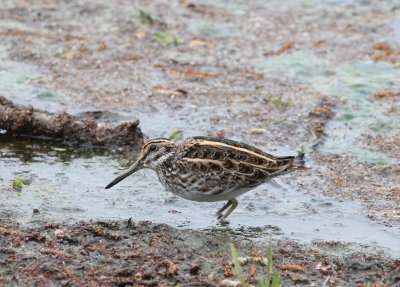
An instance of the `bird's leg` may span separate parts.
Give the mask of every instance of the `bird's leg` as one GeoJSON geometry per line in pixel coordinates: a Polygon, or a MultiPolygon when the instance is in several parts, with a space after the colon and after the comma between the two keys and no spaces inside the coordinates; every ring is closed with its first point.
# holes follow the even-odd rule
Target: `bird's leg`
{"type": "Polygon", "coordinates": [[[237,199],[235,198],[234,198],[229,201],[231,201],[231,205],[227,212],[225,214],[221,219],[222,221],[226,219],[233,211],[238,205],[239,204],[237,199]]]}
{"type": "Polygon", "coordinates": [[[224,206],[220,209],[218,210],[216,214],[219,220],[220,219],[224,216],[223,215],[222,212],[223,214],[223,210],[224,212],[231,204],[232,206],[232,204],[231,200],[228,200],[224,206]]]}
{"type": "Polygon", "coordinates": [[[219,217],[217,218],[221,221],[225,221],[226,219],[233,211],[238,205],[238,202],[236,198],[232,198],[234,199],[229,200],[227,204],[222,207],[224,208],[220,208],[222,209],[218,211],[219,213],[219,217]],[[229,207],[230,205],[230,208],[228,210],[225,214],[222,214],[222,211],[229,207]]]}

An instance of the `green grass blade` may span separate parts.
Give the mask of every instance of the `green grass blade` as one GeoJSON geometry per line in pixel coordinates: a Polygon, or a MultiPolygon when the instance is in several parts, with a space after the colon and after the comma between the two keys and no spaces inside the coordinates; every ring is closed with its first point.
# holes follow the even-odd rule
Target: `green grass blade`
{"type": "Polygon", "coordinates": [[[271,278],[272,272],[272,240],[270,239],[269,245],[267,249],[267,264],[265,268],[265,287],[270,287],[271,278]]]}
{"type": "Polygon", "coordinates": [[[279,287],[280,285],[280,277],[278,273],[276,272],[275,272],[272,279],[272,287],[279,287]]]}
{"type": "Polygon", "coordinates": [[[265,286],[265,282],[264,278],[259,278],[261,279],[258,279],[257,283],[257,287],[267,287],[265,286]]]}
{"type": "Polygon", "coordinates": [[[239,279],[243,287],[247,287],[248,286],[246,283],[241,267],[238,255],[237,250],[233,244],[234,243],[230,243],[230,247],[233,260],[235,269],[235,272],[239,279]]]}

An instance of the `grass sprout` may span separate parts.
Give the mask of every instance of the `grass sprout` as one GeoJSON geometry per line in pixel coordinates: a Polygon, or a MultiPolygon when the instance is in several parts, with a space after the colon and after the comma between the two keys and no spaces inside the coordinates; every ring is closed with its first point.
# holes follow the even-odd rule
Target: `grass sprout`
{"type": "MultiPolygon", "coordinates": [[[[277,272],[273,272],[272,257],[272,241],[270,240],[267,250],[267,263],[265,267],[265,272],[264,277],[259,279],[257,283],[257,287],[277,287],[281,286],[281,281],[280,276],[277,272]]],[[[242,270],[237,250],[233,243],[230,243],[230,246],[233,264],[234,264],[234,268],[236,275],[241,283],[241,287],[248,287],[249,285],[247,282],[242,270]]]]}

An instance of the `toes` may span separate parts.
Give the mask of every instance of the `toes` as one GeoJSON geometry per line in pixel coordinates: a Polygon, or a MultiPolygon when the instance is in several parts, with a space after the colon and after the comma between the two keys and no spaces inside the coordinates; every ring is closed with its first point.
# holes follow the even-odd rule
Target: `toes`
{"type": "Polygon", "coordinates": [[[220,220],[219,218],[219,223],[223,226],[229,225],[229,220],[228,220],[225,218],[221,218],[220,220]]]}

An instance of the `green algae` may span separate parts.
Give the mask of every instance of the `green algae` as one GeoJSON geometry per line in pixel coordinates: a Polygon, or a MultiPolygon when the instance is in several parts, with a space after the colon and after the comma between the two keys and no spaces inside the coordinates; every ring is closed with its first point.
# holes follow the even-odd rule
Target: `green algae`
{"type": "Polygon", "coordinates": [[[13,180],[13,189],[17,192],[21,192],[23,187],[25,184],[24,180],[21,178],[18,177],[13,180]]]}

